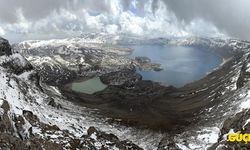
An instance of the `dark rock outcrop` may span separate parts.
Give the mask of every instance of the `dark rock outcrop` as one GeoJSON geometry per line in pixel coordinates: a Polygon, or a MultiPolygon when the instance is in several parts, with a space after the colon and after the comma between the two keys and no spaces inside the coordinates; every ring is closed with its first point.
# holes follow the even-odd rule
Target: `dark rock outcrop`
{"type": "MultiPolygon", "coordinates": [[[[249,134],[250,132],[250,122],[248,121],[247,121],[250,117],[250,112],[249,110],[245,110],[241,112],[231,117],[230,117],[224,121],[223,126],[221,130],[221,135],[219,139],[218,138],[218,142],[211,147],[210,146],[210,150],[216,149],[221,150],[238,150],[238,149],[242,150],[246,150],[250,149],[250,145],[245,143],[245,141],[244,140],[239,142],[235,141],[236,142],[231,142],[226,139],[229,137],[227,137],[230,130],[235,132],[235,133],[239,131],[243,134],[245,133],[249,134]]],[[[248,139],[247,139],[248,141],[250,140],[248,139]]]]}
{"type": "Polygon", "coordinates": [[[124,85],[124,87],[133,87],[138,81],[142,80],[142,76],[140,74],[136,73],[136,70],[134,69],[124,69],[122,70],[105,74],[101,76],[100,75],[100,79],[104,84],[111,85],[124,85]]]}
{"type": "Polygon", "coordinates": [[[248,65],[250,62],[250,55],[248,55],[248,57],[246,61],[244,63],[241,69],[240,75],[237,81],[237,87],[238,89],[243,87],[250,79],[250,66],[248,65]]]}
{"type": "Polygon", "coordinates": [[[169,136],[167,136],[163,138],[159,144],[158,149],[159,150],[180,150],[180,148],[178,148],[178,147],[175,142],[174,143],[173,137],[169,136]]]}
{"type": "Polygon", "coordinates": [[[126,140],[122,140],[124,141],[119,140],[119,138],[113,134],[109,134],[99,131],[94,127],[90,127],[87,132],[88,132],[88,135],[86,135],[82,136],[86,138],[89,139],[84,141],[85,145],[84,149],[85,148],[90,148],[92,144],[93,145],[94,145],[96,140],[101,141],[102,145],[102,149],[109,149],[110,146],[115,147],[122,150],[143,150],[143,149],[136,145],[131,142],[132,141],[126,140]]]}
{"type": "Polygon", "coordinates": [[[19,54],[14,54],[12,55],[7,58],[4,58],[7,60],[5,61],[0,65],[3,67],[7,69],[8,69],[9,72],[13,73],[18,75],[21,74],[26,71],[30,71],[33,70],[33,66],[23,57],[19,54]]]}
{"type": "Polygon", "coordinates": [[[53,98],[50,98],[50,100],[48,104],[49,105],[58,109],[61,109],[63,107],[59,104],[57,104],[53,98]]]}
{"type": "Polygon", "coordinates": [[[135,60],[139,63],[141,64],[146,63],[151,63],[151,59],[150,59],[147,57],[141,57],[137,56],[136,58],[135,56],[135,60]]]}
{"type": "Polygon", "coordinates": [[[11,47],[8,41],[7,40],[0,37],[0,56],[5,55],[11,55],[12,54],[11,47]]]}
{"type": "Polygon", "coordinates": [[[0,100],[2,104],[2,106],[0,106],[0,133],[13,133],[14,131],[13,127],[12,129],[11,121],[10,121],[8,116],[8,112],[10,108],[10,107],[7,101],[2,99],[0,99],[0,100]]]}
{"type": "Polygon", "coordinates": [[[160,71],[164,69],[161,68],[161,64],[153,63],[152,63],[150,58],[146,57],[141,57],[137,56],[139,57],[135,57],[135,61],[134,62],[137,67],[141,70],[147,70],[156,71],[160,71]]]}

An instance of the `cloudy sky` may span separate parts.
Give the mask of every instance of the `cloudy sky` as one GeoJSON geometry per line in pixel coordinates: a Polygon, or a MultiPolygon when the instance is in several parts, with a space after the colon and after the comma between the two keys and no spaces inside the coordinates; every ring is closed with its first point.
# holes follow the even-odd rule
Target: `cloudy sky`
{"type": "Polygon", "coordinates": [[[139,36],[162,37],[171,37],[190,36],[194,35],[199,36],[223,36],[250,40],[250,0],[0,0],[0,36],[7,38],[12,42],[16,42],[29,39],[41,39],[60,38],[76,36],[88,32],[105,32],[111,34],[127,34],[139,36]]]}

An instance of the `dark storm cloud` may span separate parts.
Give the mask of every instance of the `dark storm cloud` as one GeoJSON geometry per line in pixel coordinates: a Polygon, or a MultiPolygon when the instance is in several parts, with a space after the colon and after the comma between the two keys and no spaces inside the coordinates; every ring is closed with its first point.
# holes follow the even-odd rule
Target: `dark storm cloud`
{"type": "Polygon", "coordinates": [[[230,35],[236,37],[250,40],[250,1],[248,0],[163,0],[169,9],[174,12],[177,17],[180,21],[184,21],[188,23],[195,19],[202,19],[205,21],[210,22],[216,26],[219,30],[224,31],[230,35]]]}

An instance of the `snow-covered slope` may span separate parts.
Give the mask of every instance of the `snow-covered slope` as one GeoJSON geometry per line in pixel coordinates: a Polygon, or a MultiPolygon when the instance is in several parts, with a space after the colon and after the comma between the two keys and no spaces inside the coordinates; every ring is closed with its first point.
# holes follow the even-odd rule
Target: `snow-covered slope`
{"type": "Polygon", "coordinates": [[[65,100],[57,89],[58,88],[46,86],[46,88],[41,87],[39,81],[39,76],[26,59],[19,54],[14,54],[10,56],[1,56],[0,59],[0,137],[0,148],[7,149],[69,149],[99,149],[103,148],[112,149],[128,149],[132,147],[135,149],[141,149],[129,141],[125,140],[120,140],[114,135],[105,133],[98,130],[93,127],[89,128],[89,127],[94,125],[109,130],[110,126],[100,119],[91,117],[91,110],[77,106],[65,100]],[[97,125],[102,122],[104,122],[100,125],[97,125]]]}

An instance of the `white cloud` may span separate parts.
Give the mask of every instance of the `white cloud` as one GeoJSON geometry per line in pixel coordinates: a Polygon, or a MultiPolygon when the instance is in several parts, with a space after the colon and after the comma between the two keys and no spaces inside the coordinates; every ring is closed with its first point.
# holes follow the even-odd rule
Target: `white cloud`
{"type": "Polygon", "coordinates": [[[118,33],[118,26],[114,24],[109,24],[111,25],[107,25],[106,28],[106,32],[110,34],[114,34],[118,33]]]}
{"type": "MultiPolygon", "coordinates": [[[[214,26],[202,20],[197,19],[188,24],[179,21],[173,12],[170,11],[162,1],[157,1],[158,5],[157,9],[152,9],[154,0],[148,0],[143,2],[136,0],[132,0],[130,5],[137,10],[125,9],[121,0],[107,0],[103,1],[99,4],[97,0],[91,1],[86,1],[82,4],[80,0],[75,0],[70,4],[61,4],[57,7],[53,9],[50,6],[45,15],[42,18],[40,14],[35,20],[33,16],[25,16],[26,11],[21,8],[17,10],[19,19],[14,22],[2,24],[2,29],[8,37],[12,38],[14,37],[24,37],[25,39],[40,39],[59,38],[71,36],[76,36],[84,32],[106,32],[112,34],[123,33],[135,35],[156,37],[158,36],[165,37],[174,36],[201,35],[205,33],[209,35],[221,35],[218,29],[214,26]]],[[[18,40],[23,40],[23,38],[18,40]]]]}
{"type": "Polygon", "coordinates": [[[5,34],[4,28],[3,30],[0,26],[0,36],[6,35],[5,34]]]}
{"type": "Polygon", "coordinates": [[[201,19],[194,19],[194,20],[190,22],[191,23],[185,25],[185,30],[189,32],[189,33],[193,35],[197,35],[209,37],[218,37],[227,36],[225,32],[224,34],[223,32],[218,30],[214,25],[201,19]]]}

